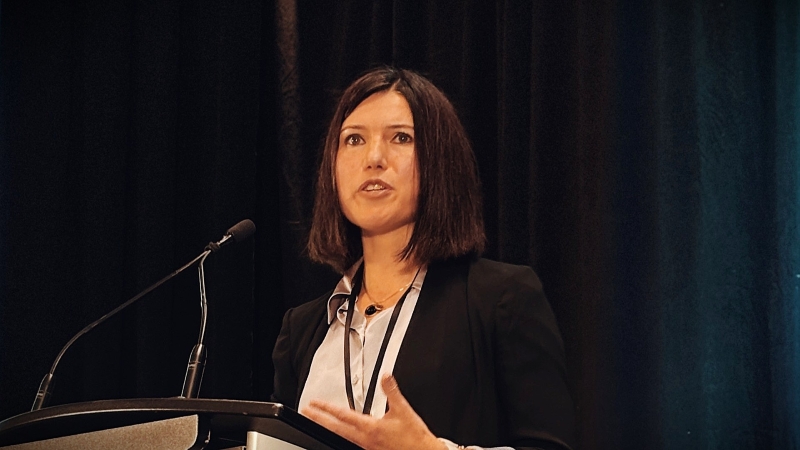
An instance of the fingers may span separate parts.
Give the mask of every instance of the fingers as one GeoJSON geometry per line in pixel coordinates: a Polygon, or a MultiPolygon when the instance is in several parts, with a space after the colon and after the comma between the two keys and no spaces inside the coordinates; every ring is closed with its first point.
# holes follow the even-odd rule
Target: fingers
{"type": "Polygon", "coordinates": [[[380,419],[325,402],[313,399],[300,413],[335,433],[366,449],[395,449],[424,448],[439,449],[444,445],[432,434],[423,421],[416,413],[403,396],[394,377],[390,375],[386,375],[381,378],[381,385],[390,407],[389,411],[380,419]]]}
{"type": "Polygon", "coordinates": [[[328,414],[337,418],[337,419],[349,422],[358,422],[369,417],[346,408],[341,407],[319,400],[312,400],[309,404],[309,410],[318,410],[328,414]]]}
{"type": "Polygon", "coordinates": [[[367,428],[368,422],[375,419],[368,416],[357,413],[348,409],[338,407],[325,402],[312,400],[307,408],[299,411],[305,416],[333,432],[353,442],[359,444],[362,439],[362,430],[367,428]]]}
{"type": "Polygon", "coordinates": [[[313,401],[304,409],[300,413],[317,423],[339,435],[349,439],[358,429],[358,425],[354,422],[359,418],[348,415],[353,411],[343,409],[324,402],[313,401]]]}

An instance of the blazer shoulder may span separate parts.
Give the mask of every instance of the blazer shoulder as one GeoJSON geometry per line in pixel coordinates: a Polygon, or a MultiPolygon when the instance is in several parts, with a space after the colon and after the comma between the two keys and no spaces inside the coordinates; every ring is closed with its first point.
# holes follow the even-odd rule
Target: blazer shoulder
{"type": "Polygon", "coordinates": [[[482,288],[503,290],[512,289],[520,289],[534,291],[542,291],[542,285],[540,280],[537,275],[531,267],[524,265],[518,265],[500,262],[483,258],[471,261],[468,276],[471,285],[482,288]]]}
{"type": "Polygon", "coordinates": [[[290,315],[292,323],[298,323],[305,324],[318,321],[321,315],[326,313],[328,301],[333,292],[332,289],[324,294],[312,300],[291,308],[287,311],[287,315],[290,315]]]}

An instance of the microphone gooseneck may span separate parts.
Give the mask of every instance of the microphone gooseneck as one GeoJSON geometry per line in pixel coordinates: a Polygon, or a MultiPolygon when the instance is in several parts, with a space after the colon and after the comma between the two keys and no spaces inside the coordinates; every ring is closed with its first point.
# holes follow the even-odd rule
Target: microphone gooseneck
{"type": "MultiPolygon", "coordinates": [[[[204,276],[202,268],[202,263],[211,253],[220,249],[230,241],[240,242],[251,236],[255,231],[255,225],[251,220],[245,219],[229,229],[220,241],[210,243],[202,253],[190,261],[98,319],[81,330],[68,341],[58,354],[50,370],[45,376],[39,386],[31,411],[36,411],[46,406],[52,394],[54,383],[54,373],[61,359],[69,347],[79,338],[149,293],[199,261],[201,261],[199,268],[201,283],[201,296],[202,318],[200,341],[198,345],[190,358],[190,367],[192,364],[193,358],[198,361],[202,360],[202,364],[199,366],[201,379],[205,360],[205,348],[201,345],[204,338],[207,310],[205,292],[204,276]]],[[[195,395],[199,389],[199,378],[196,388],[192,388],[195,395]]],[[[187,370],[187,380],[189,375],[187,370]]]]}
{"type": "MultiPolygon", "coordinates": [[[[190,355],[185,376],[181,397],[186,398],[197,398],[204,373],[207,352],[204,343],[204,339],[207,322],[207,298],[205,285],[204,264],[207,254],[200,261],[198,268],[200,295],[201,323],[198,340],[190,355]]],[[[250,237],[255,231],[255,225],[251,220],[245,219],[227,230],[221,241],[209,243],[206,247],[206,253],[218,251],[224,246],[231,242],[239,243],[250,237]]]]}
{"type": "Polygon", "coordinates": [[[201,316],[201,322],[198,340],[190,355],[185,376],[181,397],[186,398],[197,398],[204,373],[207,352],[204,343],[204,339],[207,322],[207,300],[204,271],[204,262],[209,253],[218,251],[224,246],[231,242],[239,243],[249,238],[255,231],[255,224],[249,219],[245,219],[228,229],[222,239],[217,242],[212,242],[207,245],[205,255],[201,258],[198,268],[201,316]]]}
{"type": "MultiPolygon", "coordinates": [[[[197,398],[204,373],[206,358],[206,349],[204,345],[204,341],[207,319],[207,301],[204,272],[204,262],[207,256],[201,259],[198,268],[198,272],[200,292],[201,324],[199,333],[198,342],[193,348],[188,361],[181,397],[188,398],[197,398]]],[[[206,252],[209,253],[212,251],[207,249],[206,252]]],[[[230,236],[229,232],[226,236],[230,236]]]]}

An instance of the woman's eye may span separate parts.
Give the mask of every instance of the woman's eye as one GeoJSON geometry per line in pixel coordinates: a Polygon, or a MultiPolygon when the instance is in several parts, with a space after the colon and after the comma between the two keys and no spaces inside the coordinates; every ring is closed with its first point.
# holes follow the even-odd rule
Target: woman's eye
{"type": "Polygon", "coordinates": [[[346,136],[345,139],[345,144],[350,145],[358,145],[364,142],[362,137],[360,135],[356,134],[351,134],[353,135],[346,136]]]}
{"type": "Polygon", "coordinates": [[[403,144],[412,143],[413,141],[413,137],[406,133],[401,132],[396,135],[395,136],[395,140],[399,143],[403,144]]]}

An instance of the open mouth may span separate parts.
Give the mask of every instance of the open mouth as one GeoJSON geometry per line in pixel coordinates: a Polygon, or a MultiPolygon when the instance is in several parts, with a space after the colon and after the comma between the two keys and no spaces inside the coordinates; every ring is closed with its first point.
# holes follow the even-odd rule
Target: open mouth
{"type": "Polygon", "coordinates": [[[368,192],[385,190],[387,188],[383,185],[378,183],[374,183],[368,185],[363,189],[368,192]]]}
{"type": "Polygon", "coordinates": [[[360,187],[360,191],[371,192],[375,192],[384,191],[392,188],[391,185],[379,179],[372,179],[364,182],[360,187]]]}

